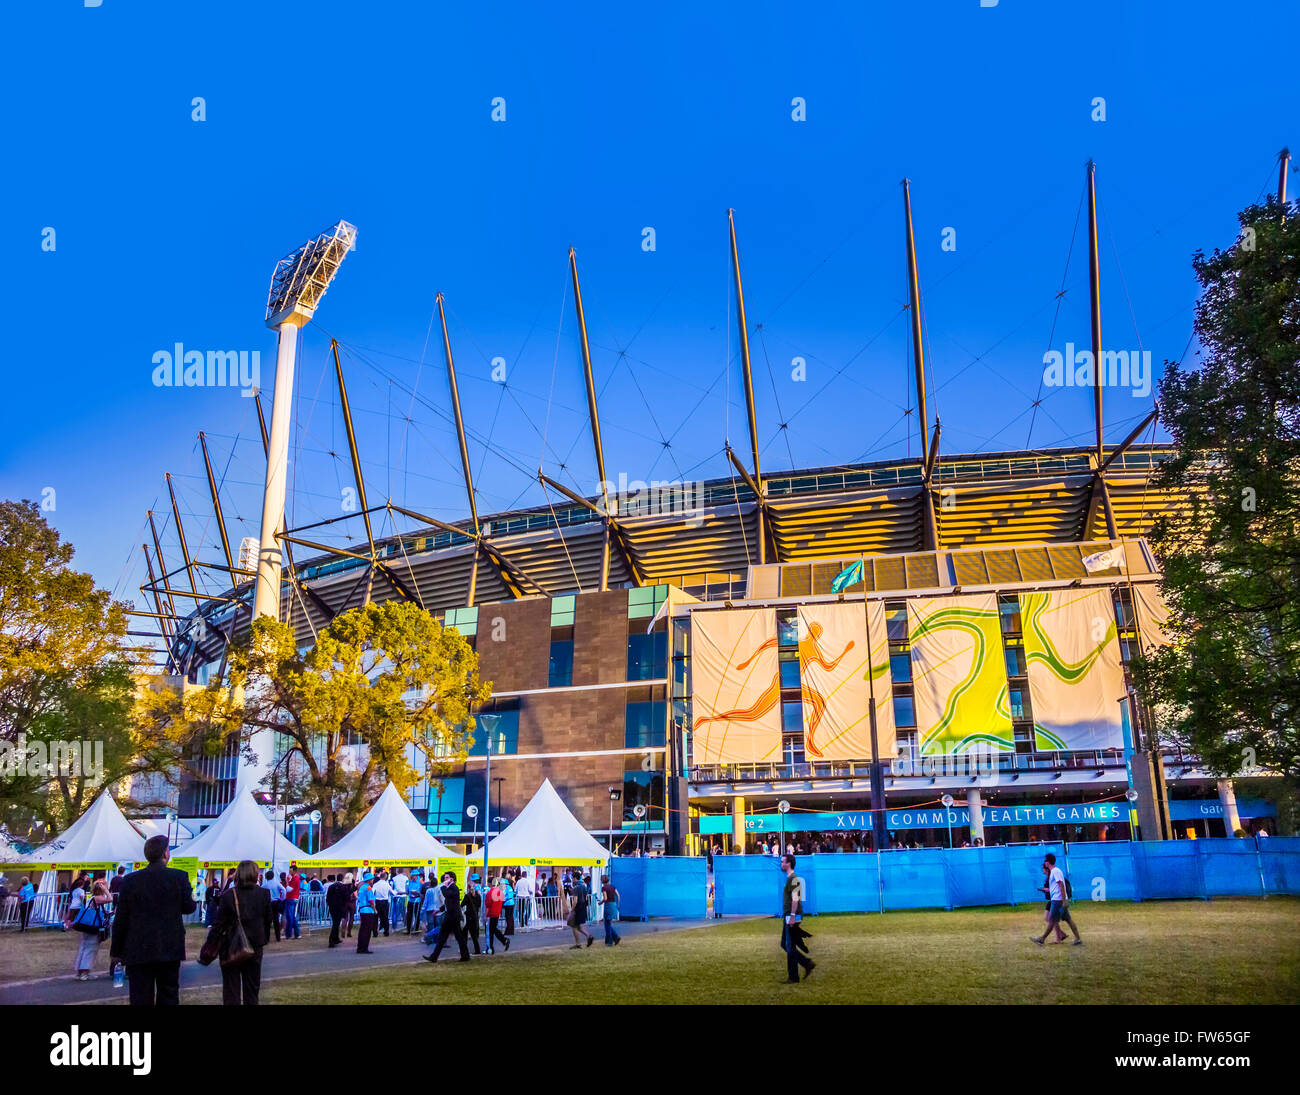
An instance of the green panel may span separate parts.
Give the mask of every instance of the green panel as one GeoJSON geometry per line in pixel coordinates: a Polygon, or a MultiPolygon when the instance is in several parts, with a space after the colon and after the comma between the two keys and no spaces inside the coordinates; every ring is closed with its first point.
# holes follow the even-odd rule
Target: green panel
{"type": "Polygon", "coordinates": [[[575,613],[576,595],[565,595],[552,598],[551,605],[551,627],[573,626],[575,621],[575,613]]]}

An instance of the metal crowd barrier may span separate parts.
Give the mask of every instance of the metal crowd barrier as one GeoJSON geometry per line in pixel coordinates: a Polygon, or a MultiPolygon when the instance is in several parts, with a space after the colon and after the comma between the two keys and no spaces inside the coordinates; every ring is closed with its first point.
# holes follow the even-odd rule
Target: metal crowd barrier
{"type": "MultiPolygon", "coordinates": [[[[34,897],[28,919],[28,928],[61,926],[70,900],[70,893],[38,894],[34,897]]],[[[19,929],[21,922],[20,907],[21,903],[16,894],[10,894],[0,913],[0,929],[19,929]]]]}

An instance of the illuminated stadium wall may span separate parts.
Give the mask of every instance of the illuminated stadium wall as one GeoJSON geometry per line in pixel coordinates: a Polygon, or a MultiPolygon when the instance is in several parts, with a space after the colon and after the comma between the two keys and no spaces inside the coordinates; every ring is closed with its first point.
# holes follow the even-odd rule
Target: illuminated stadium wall
{"type": "MultiPolygon", "coordinates": [[[[768,476],[761,506],[738,480],[709,481],[696,494],[704,508],[689,515],[620,508],[605,592],[600,592],[603,525],[587,504],[486,517],[493,552],[476,552],[468,533],[419,529],[376,543],[377,555],[403,582],[367,581],[362,552],[306,558],[283,589],[281,612],[303,642],[372,589],[376,600],[409,595],[473,641],[501,723],[493,743],[479,741],[439,788],[418,784],[408,801],[428,827],[449,843],[467,842],[509,822],[548,777],[591,833],[628,851],[752,847],[779,824],[776,803],[789,801],[794,831],[834,833],[861,846],[874,842],[872,804],[882,802],[889,821],[882,839],[930,843],[972,838],[987,817],[987,840],[1115,838],[1132,833],[1124,790],[1140,784],[1162,799],[1167,776],[1176,836],[1222,832],[1214,781],[1190,756],[1134,764],[1124,668],[1137,641],[1163,641],[1158,565],[1140,534],[1168,500],[1151,483],[1163,449],[1124,452],[1104,473],[1122,540],[1104,539],[1090,454],[1070,451],[949,458],[936,468],[941,494],[938,547],[924,550],[917,511],[920,467],[909,461],[768,476]],[[484,750],[492,748],[491,798],[485,807],[484,750]],[[757,561],[760,525],[768,529],[767,562],[757,561]]],[[[174,658],[199,683],[222,664],[223,636],[246,628],[235,606],[252,588],[244,584],[202,608],[208,628],[181,630],[174,658]]],[[[229,799],[221,782],[182,789],[181,813],[211,820],[229,799]]]]}

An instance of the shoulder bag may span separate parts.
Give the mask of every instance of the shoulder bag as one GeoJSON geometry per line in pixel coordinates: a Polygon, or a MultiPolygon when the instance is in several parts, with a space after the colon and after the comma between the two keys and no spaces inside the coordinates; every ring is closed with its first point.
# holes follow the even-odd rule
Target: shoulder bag
{"type": "Polygon", "coordinates": [[[240,965],[256,957],[256,951],[249,944],[240,919],[237,885],[232,890],[236,914],[234,924],[225,943],[221,960],[222,969],[240,965]]]}

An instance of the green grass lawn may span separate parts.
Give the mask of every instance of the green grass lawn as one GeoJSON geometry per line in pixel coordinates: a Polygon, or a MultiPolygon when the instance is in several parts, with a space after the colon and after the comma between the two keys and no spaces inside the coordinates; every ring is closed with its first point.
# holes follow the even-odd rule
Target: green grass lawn
{"type": "MultiPolygon", "coordinates": [[[[810,981],[795,987],[787,984],[776,919],[750,920],[627,939],[620,947],[523,953],[469,964],[420,962],[368,972],[272,980],[263,985],[263,1003],[704,1003],[1081,1003],[1085,1004],[1300,1003],[1300,899],[1272,898],[1202,902],[1080,903],[1074,909],[1086,946],[1033,946],[1026,937],[1042,930],[1041,907],[814,917],[808,922],[817,969],[810,981]]],[[[187,994],[187,1002],[216,1002],[216,987],[187,994]]]]}

